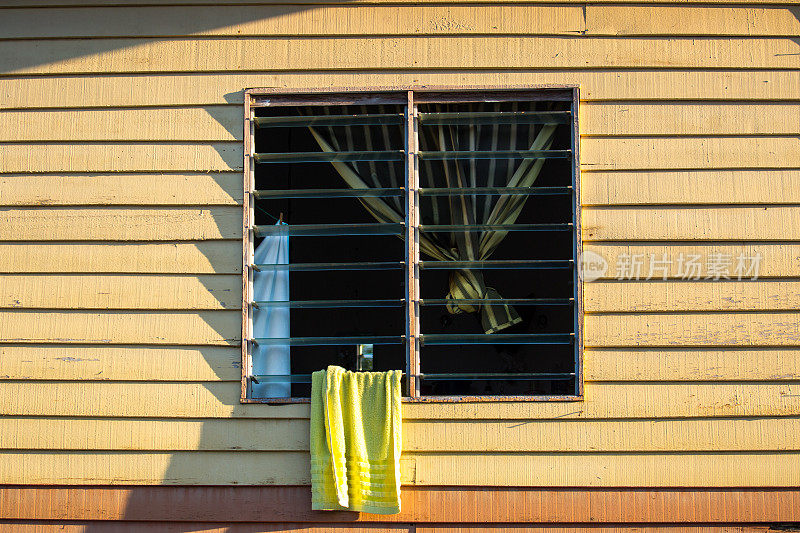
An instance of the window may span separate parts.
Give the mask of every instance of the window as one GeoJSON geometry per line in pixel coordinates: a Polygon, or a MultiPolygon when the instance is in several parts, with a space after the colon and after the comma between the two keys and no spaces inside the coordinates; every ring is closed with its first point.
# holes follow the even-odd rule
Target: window
{"type": "Polygon", "coordinates": [[[426,89],[290,94],[267,89],[246,91],[244,252],[243,401],[296,401],[310,396],[310,373],[334,364],[353,370],[403,369],[407,397],[447,400],[474,397],[505,399],[581,396],[581,287],[575,266],[580,252],[577,143],[577,88],[549,87],[481,90],[426,89]]]}

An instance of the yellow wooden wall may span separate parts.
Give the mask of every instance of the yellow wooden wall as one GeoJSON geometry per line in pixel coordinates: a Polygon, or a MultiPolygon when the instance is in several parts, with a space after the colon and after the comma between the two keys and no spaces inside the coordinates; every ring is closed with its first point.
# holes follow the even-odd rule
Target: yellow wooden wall
{"type": "Polygon", "coordinates": [[[239,401],[242,89],[255,86],[293,87],[579,83],[584,246],[611,260],[624,253],[762,253],[761,280],[706,282],[670,281],[599,281],[585,285],[585,402],[405,404],[403,482],[434,485],[602,486],[795,486],[800,484],[800,70],[800,6],[791,1],[637,3],[563,0],[560,4],[452,1],[395,5],[383,0],[272,5],[184,6],[129,0],[123,8],[101,0],[84,9],[77,0],[49,0],[42,9],[27,1],[0,0],[0,414],[0,483],[65,484],[303,484],[308,482],[308,406],[241,405],[239,401]]]}

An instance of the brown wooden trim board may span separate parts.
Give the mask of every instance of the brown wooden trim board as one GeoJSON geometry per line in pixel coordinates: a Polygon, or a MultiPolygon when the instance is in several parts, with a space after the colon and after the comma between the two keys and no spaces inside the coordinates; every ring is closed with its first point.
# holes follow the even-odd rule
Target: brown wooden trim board
{"type": "Polygon", "coordinates": [[[0,485],[0,520],[103,521],[234,522],[270,523],[285,522],[320,523],[380,522],[405,523],[495,524],[524,523],[561,524],[567,523],[670,524],[800,523],[800,489],[779,488],[763,489],[706,489],[702,488],[656,489],[618,488],[611,489],[567,488],[549,489],[510,487],[404,487],[402,493],[402,514],[386,516],[341,512],[312,511],[310,507],[310,488],[306,486],[119,486],[40,486],[0,485]]]}
{"type": "Polygon", "coordinates": [[[248,523],[231,524],[215,522],[151,522],[31,521],[0,521],[0,529],[5,533],[28,533],[53,530],[63,533],[133,533],[141,531],[152,531],[160,533],[180,533],[191,532],[214,533],[254,533],[277,532],[304,533],[502,533],[506,532],[523,533],[744,533],[761,533],[781,531],[798,531],[788,526],[774,527],[762,524],[730,525],[688,525],[662,524],[647,526],[627,524],[570,524],[566,525],[516,524],[489,525],[485,524],[430,524],[420,525],[404,523],[248,523]]]}

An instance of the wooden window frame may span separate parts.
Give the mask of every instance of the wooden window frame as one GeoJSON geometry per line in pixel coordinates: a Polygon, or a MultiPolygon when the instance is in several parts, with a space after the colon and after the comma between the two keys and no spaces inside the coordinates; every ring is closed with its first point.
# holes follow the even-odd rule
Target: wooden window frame
{"type": "Polygon", "coordinates": [[[512,101],[560,100],[570,102],[573,113],[571,123],[573,231],[573,248],[575,393],[566,395],[442,396],[420,396],[418,375],[420,368],[419,347],[417,341],[419,330],[419,307],[417,297],[419,290],[419,268],[406,268],[406,297],[416,308],[407,307],[406,334],[406,367],[410,396],[401,398],[403,402],[448,403],[493,402],[581,401],[584,397],[583,368],[583,286],[578,270],[578,261],[582,253],[578,111],[579,107],[579,85],[544,84],[539,85],[489,86],[418,86],[296,89],[272,88],[248,88],[244,92],[243,216],[241,382],[241,403],[283,404],[310,403],[310,398],[249,398],[249,372],[252,362],[252,343],[251,296],[253,292],[253,275],[254,239],[253,222],[255,179],[255,109],[263,107],[317,105],[395,104],[408,106],[406,165],[406,265],[419,261],[419,250],[412,236],[418,225],[418,202],[413,193],[418,187],[417,142],[416,120],[417,105],[421,103],[493,102],[512,101]]]}

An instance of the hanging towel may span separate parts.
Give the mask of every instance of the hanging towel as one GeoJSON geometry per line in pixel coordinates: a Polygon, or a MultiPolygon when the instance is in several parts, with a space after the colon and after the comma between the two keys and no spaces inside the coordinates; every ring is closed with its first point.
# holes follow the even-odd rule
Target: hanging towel
{"type": "MultiPolygon", "coordinates": [[[[253,337],[258,338],[290,338],[290,310],[288,304],[260,307],[253,309],[253,337]]],[[[257,375],[291,375],[290,362],[290,348],[288,344],[265,344],[254,345],[252,356],[252,374],[257,375]]],[[[289,271],[284,269],[264,269],[253,274],[253,297],[254,301],[279,302],[289,301],[289,271]]],[[[264,238],[254,253],[255,264],[272,264],[283,265],[289,263],[289,248],[288,225],[278,221],[279,231],[264,238]]],[[[263,383],[252,385],[252,395],[257,398],[278,397],[290,397],[292,386],[288,383],[263,383]]]]}
{"type": "Polygon", "coordinates": [[[400,483],[399,460],[401,452],[401,371],[377,372],[351,372],[337,366],[329,366],[326,370],[312,373],[310,447],[311,455],[312,510],[347,510],[381,514],[400,513],[400,483]]]}

